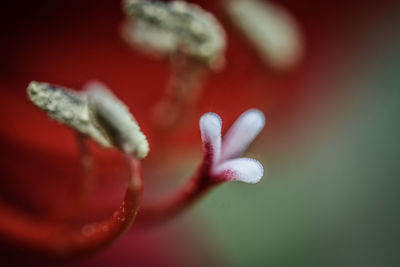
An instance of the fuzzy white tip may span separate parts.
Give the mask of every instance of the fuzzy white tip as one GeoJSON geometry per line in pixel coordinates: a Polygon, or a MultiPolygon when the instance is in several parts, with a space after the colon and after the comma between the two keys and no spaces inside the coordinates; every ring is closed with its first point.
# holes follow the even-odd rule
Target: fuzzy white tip
{"type": "Polygon", "coordinates": [[[221,149],[221,136],[222,120],[217,114],[213,113],[205,113],[201,118],[199,123],[201,134],[203,145],[205,148],[209,147],[212,151],[213,156],[214,156],[213,160],[214,162],[219,158],[221,149]]]}
{"type": "Polygon", "coordinates": [[[104,90],[109,91],[108,87],[102,82],[97,80],[90,80],[84,84],[83,89],[85,91],[100,90],[104,90]]]}
{"type": "Polygon", "coordinates": [[[263,176],[264,172],[263,167],[260,162],[254,159],[248,158],[239,158],[235,159],[229,160],[217,165],[213,171],[214,174],[223,179],[227,181],[239,181],[253,184],[259,182],[263,176]]]}
{"type": "Polygon", "coordinates": [[[224,136],[222,146],[221,156],[220,160],[221,162],[226,160],[240,156],[248,147],[255,138],[260,132],[263,128],[265,124],[265,117],[263,113],[259,110],[255,109],[250,109],[243,113],[236,121],[224,136]]]}

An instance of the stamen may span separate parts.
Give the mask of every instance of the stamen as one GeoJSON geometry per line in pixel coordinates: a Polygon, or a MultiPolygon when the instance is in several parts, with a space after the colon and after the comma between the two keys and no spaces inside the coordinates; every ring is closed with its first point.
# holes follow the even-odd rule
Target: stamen
{"type": "MultiPolygon", "coordinates": [[[[0,206],[0,233],[15,241],[41,251],[63,256],[88,253],[100,249],[116,239],[129,228],[136,216],[142,194],[142,181],[139,158],[145,157],[148,152],[148,144],[146,138],[141,132],[139,126],[125,105],[120,101],[99,82],[93,82],[87,85],[86,91],[78,93],[68,89],[43,83],[31,82],[27,89],[29,98],[40,108],[48,113],[50,117],[75,129],[78,135],[78,143],[81,155],[81,163],[84,168],[86,176],[91,174],[91,161],[82,134],[90,136],[96,140],[102,140],[106,145],[118,147],[125,153],[130,170],[130,175],[124,200],[120,208],[107,220],[100,223],[88,224],[78,231],[71,229],[66,222],[56,223],[36,221],[6,207],[0,206]]],[[[81,193],[85,193],[86,181],[83,181],[81,193]]],[[[68,209],[66,217],[72,214],[75,209],[68,209]]],[[[80,200],[78,191],[77,200],[80,200]]]]}
{"type": "Polygon", "coordinates": [[[184,121],[189,115],[200,93],[203,81],[210,70],[220,70],[224,64],[224,56],[226,44],[225,34],[222,27],[213,15],[196,5],[180,1],[174,1],[167,3],[159,1],[127,0],[124,3],[124,10],[129,17],[124,24],[122,31],[123,38],[135,48],[157,56],[162,55],[169,57],[172,69],[172,73],[164,96],[154,109],[154,119],[157,126],[164,129],[170,128],[184,121]]]}

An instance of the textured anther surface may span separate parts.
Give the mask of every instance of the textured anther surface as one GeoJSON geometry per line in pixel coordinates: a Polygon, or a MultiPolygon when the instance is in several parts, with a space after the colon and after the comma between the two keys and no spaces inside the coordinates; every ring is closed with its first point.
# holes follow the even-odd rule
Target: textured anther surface
{"type": "Polygon", "coordinates": [[[128,22],[128,29],[125,29],[125,34],[130,40],[127,41],[141,45],[148,45],[156,51],[163,52],[174,52],[180,50],[184,51],[188,55],[199,60],[203,61],[212,68],[219,68],[223,63],[223,58],[226,44],[225,33],[222,27],[213,15],[196,5],[180,1],[173,1],[168,3],[157,1],[128,0],[124,2],[124,11],[133,19],[134,23],[128,22]],[[155,38],[158,34],[161,38],[155,38]]]}
{"type": "Polygon", "coordinates": [[[83,92],[74,92],[73,90],[59,86],[38,82],[31,82],[27,88],[28,96],[33,103],[39,108],[46,112],[53,119],[68,126],[81,133],[90,137],[105,147],[116,147],[138,158],[143,158],[148,154],[149,146],[145,136],[140,130],[138,124],[134,118],[130,113],[128,107],[119,100],[102,84],[98,82],[92,82],[88,84],[83,92]]]}
{"type": "Polygon", "coordinates": [[[105,147],[111,147],[112,145],[108,139],[102,134],[102,132],[93,125],[90,119],[89,114],[87,97],[82,93],[75,92],[70,89],[46,83],[33,81],[28,86],[27,91],[29,99],[39,108],[47,113],[49,117],[63,124],[65,124],[77,131],[90,137],[105,147]]]}

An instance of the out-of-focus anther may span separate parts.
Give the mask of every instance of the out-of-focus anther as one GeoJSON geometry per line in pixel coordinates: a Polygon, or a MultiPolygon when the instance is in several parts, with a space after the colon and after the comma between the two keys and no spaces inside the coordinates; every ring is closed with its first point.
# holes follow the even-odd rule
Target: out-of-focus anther
{"type": "Polygon", "coordinates": [[[157,57],[169,57],[172,73],[164,96],[154,109],[154,118],[156,125],[162,128],[169,128],[185,119],[199,96],[203,82],[210,70],[218,70],[223,67],[226,44],[225,32],[220,24],[214,16],[197,5],[179,1],[168,2],[137,0],[124,0],[123,5],[124,10],[128,17],[122,26],[122,35],[124,40],[136,49],[140,50],[157,57]]]}
{"type": "Polygon", "coordinates": [[[232,21],[243,33],[259,53],[266,65],[277,70],[287,70],[297,65],[303,57],[304,49],[304,41],[302,33],[296,20],[285,8],[280,5],[270,1],[252,0],[225,0],[225,8],[232,21]]]}

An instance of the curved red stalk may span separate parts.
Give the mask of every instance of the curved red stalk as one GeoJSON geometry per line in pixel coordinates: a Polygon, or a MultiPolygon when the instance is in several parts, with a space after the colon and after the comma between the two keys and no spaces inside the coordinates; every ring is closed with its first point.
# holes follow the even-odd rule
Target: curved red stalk
{"type": "Polygon", "coordinates": [[[80,133],[76,132],[76,142],[78,150],[80,164],[81,170],[81,176],[77,180],[74,186],[73,191],[68,203],[65,207],[59,208],[52,212],[50,220],[51,219],[59,222],[63,222],[64,224],[73,223],[78,219],[87,206],[89,196],[93,187],[93,184],[95,180],[94,173],[93,163],[93,159],[88,147],[87,142],[87,137],[80,133]]]}
{"type": "Polygon", "coordinates": [[[80,160],[82,168],[82,175],[81,179],[79,179],[76,192],[75,199],[75,203],[71,203],[75,206],[71,210],[71,214],[70,218],[78,218],[81,213],[87,208],[88,199],[93,188],[93,185],[95,181],[93,163],[93,158],[89,150],[87,143],[87,137],[77,132],[77,138],[76,136],[79,152],[80,160]]]}
{"type": "Polygon", "coordinates": [[[126,156],[130,171],[129,179],[124,201],[116,212],[110,218],[103,222],[88,224],[79,229],[71,229],[62,224],[39,221],[29,217],[4,205],[0,204],[0,234],[19,245],[25,247],[27,246],[37,251],[60,256],[75,256],[94,252],[110,244],[128,229],[134,220],[136,216],[142,196],[142,180],[140,166],[140,161],[126,156]]]}
{"type": "Polygon", "coordinates": [[[164,199],[156,203],[141,207],[137,219],[137,223],[148,225],[152,225],[163,222],[172,218],[193,205],[194,203],[206,193],[217,185],[223,181],[212,176],[210,171],[212,163],[212,159],[214,156],[209,144],[205,144],[203,161],[194,175],[184,184],[180,188],[174,192],[166,199],[164,199]]]}

